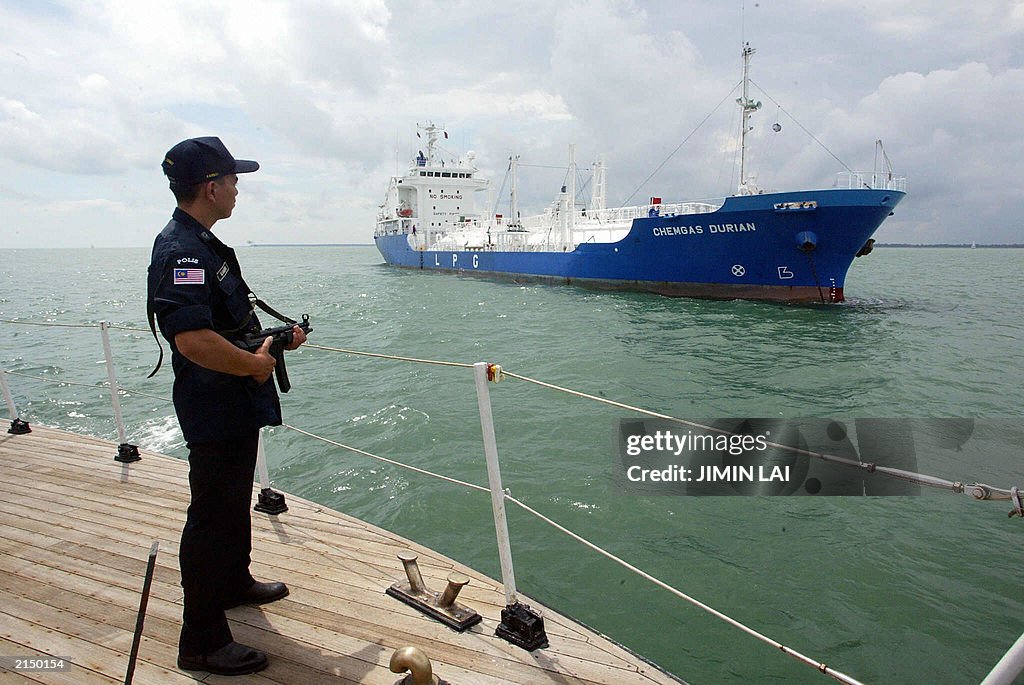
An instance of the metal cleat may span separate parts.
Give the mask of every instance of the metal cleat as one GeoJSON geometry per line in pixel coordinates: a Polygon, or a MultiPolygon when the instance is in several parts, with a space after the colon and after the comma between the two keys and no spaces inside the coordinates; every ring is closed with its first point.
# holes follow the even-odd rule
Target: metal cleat
{"type": "Polygon", "coordinates": [[[443,593],[432,592],[425,585],[417,563],[417,556],[409,550],[398,555],[403,564],[408,582],[397,581],[386,590],[386,594],[401,601],[461,633],[481,621],[481,616],[472,609],[457,602],[456,598],[461,590],[470,580],[467,576],[454,572],[448,576],[448,585],[443,593]]]}

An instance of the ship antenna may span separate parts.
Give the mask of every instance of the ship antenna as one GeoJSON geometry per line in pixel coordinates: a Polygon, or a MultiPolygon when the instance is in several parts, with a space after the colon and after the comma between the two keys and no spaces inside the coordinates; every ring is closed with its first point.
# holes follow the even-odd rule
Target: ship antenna
{"type": "Polygon", "coordinates": [[[746,44],[745,37],[745,0],[741,0],[741,44],[746,44]]]}
{"type": "Polygon", "coordinates": [[[441,127],[436,126],[431,120],[424,124],[417,124],[418,127],[426,132],[427,136],[427,164],[435,164],[434,154],[438,139],[438,131],[444,131],[441,127]]]}
{"type": "Polygon", "coordinates": [[[750,58],[757,51],[745,42],[742,53],[743,61],[742,96],[736,100],[742,109],[740,147],[740,168],[738,193],[743,194],[751,194],[754,190],[748,183],[745,173],[746,139],[747,134],[752,128],[749,123],[749,118],[751,114],[761,108],[762,102],[749,99],[749,74],[750,58]]]}

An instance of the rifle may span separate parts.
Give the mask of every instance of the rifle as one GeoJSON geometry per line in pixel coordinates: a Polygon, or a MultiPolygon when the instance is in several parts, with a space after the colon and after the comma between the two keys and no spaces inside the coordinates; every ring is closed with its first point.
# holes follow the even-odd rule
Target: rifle
{"type": "Polygon", "coordinates": [[[272,337],[272,342],[268,352],[276,359],[275,372],[279,389],[283,393],[288,393],[291,387],[285,365],[284,348],[292,343],[294,339],[293,327],[297,325],[307,335],[311,330],[308,314],[303,314],[301,322],[288,324],[279,327],[264,329],[257,333],[246,334],[241,340],[234,341],[235,345],[250,352],[255,352],[260,349],[266,338],[272,337]]]}

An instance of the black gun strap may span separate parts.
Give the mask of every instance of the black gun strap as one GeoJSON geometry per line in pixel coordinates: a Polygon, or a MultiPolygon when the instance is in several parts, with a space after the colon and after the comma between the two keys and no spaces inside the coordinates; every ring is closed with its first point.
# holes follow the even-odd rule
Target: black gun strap
{"type": "MultiPolygon", "coordinates": [[[[147,317],[149,322],[150,328],[155,340],[158,344],[159,352],[159,356],[157,364],[146,378],[152,378],[161,367],[164,355],[161,342],[157,334],[155,320],[155,313],[154,304],[152,296],[147,296],[147,317]]],[[[157,291],[166,277],[166,272],[160,279],[156,287],[157,291]]]]}
{"type": "Polygon", "coordinates": [[[258,307],[268,314],[283,322],[284,323],[294,325],[298,323],[296,321],[286,316],[281,314],[260,299],[255,294],[250,291],[249,299],[251,303],[258,307]]]}
{"type": "Polygon", "coordinates": [[[260,299],[249,289],[248,298],[250,305],[250,312],[238,327],[227,329],[218,329],[217,332],[226,337],[232,336],[248,328],[254,312],[254,307],[258,307],[268,314],[287,324],[295,325],[297,322],[279,313],[260,299]]]}
{"type": "Polygon", "coordinates": [[[217,329],[217,332],[223,336],[228,338],[248,328],[256,307],[258,307],[268,314],[287,324],[293,325],[297,324],[297,322],[279,313],[260,299],[249,289],[248,298],[250,305],[249,313],[241,324],[237,327],[229,329],[217,329]]]}
{"type": "Polygon", "coordinates": [[[159,347],[159,356],[157,364],[147,377],[148,378],[152,378],[161,367],[164,355],[161,343],[156,331],[155,320],[155,312],[151,302],[147,302],[147,315],[152,333],[159,347]]]}

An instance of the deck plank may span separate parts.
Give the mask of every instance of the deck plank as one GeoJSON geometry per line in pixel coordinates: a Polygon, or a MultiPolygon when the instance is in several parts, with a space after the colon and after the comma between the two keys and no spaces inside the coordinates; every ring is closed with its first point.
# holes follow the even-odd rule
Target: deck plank
{"type": "Polygon", "coordinates": [[[70,657],[73,667],[65,673],[2,673],[2,682],[102,685],[123,680],[150,543],[161,542],[134,682],[138,683],[253,683],[257,685],[339,683],[393,684],[399,678],[386,667],[395,648],[411,644],[422,648],[432,659],[435,673],[457,684],[548,683],[587,685],[681,683],[591,630],[527,598],[522,599],[543,611],[551,646],[529,654],[493,636],[505,599],[499,582],[393,533],[288,494],[288,514],[253,517],[253,572],[259,577],[286,581],[293,592],[288,598],[263,607],[241,607],[228,612],[235,638],[267,651],[272,664],[258,675],[230,678],[180,672],[175,664],[182,603],[177,552],[188,497],[187,462],[143,451],[143,461],[127,466],[115,462],[116,445],[105,440],[34,426],[31,435],[0,437],[0,473],[7,494],[0,502],[0,654],[70,657]],[[396,554],[408,548],[417,553],[427,586],[440,589],[453,569],[472,578],[459,599],[483,615],[483,623],[459,635],[383,593],[391,583],[405,576],[396,554]]]}

